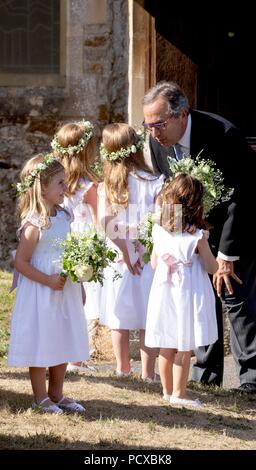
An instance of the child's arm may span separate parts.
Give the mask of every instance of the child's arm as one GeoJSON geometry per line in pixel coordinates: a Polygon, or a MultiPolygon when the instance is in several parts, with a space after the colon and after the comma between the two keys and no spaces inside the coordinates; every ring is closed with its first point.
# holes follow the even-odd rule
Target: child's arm
{"type": "Polygon", "coordinates": [[[106,215],[110,211],[107,207],[105,216],[100,217],[99,220],[100,223],[107,236],[120,250],[122,252],[123,260],[126,264],[130,272],[135,275],[136,274],[140,275],[141,271],[141,268],[139,260],[134,264],[132,266],[130,259],[128,251],[126,242],[127,238],[127,233],[122,232],[118,233],[118,221],[115,225],[116,215],[106,215]]]}
{"type": "Polygon", "coordinates": [[[84,203],[89,205],[90,206],[92,210],[93,220],[95,225],[97,225],[97,185],[93,183],[89,190],[84,193],[83,200],[84,203]]]}
{"type": "Polygon", "coordinates": [[[66,279],[58,274],[48,275],[40,271],[33,267],[30,263],[30,259],[32,255],[38,241],[39,233],[38,228],[29,224],[24,227],[22,231],[20,241],[17,250],[15,258],[15,269],[26,277],[34,281],[42,284],[51,288],[55,290],[62,290],[64,286],[66,279]]]}
{"type": "MultiPolygon", "coordinates": [[[[123,260],[127,266],[130,272],[135,275],[136,274],[140,275],[141,271],[141,267],[139,259],[135,264],[132,265],[130,259],[129,254],[126,243],[126,238],[120,238],[117,236],[112,237],[112,231],[110,230],[111,231],[106,230],[107,235],[112,241],[120,250],[122,252],[123,260]]],[[[115,218],[110,216],[105,218],[106,228],[108,227],[108,223],[109,223],[115,218]]]]}
{"type": "Polygon", "coordinates": [[[98,222],[101,228],[106,234],[106,235],[120,250],[122,252],[123,260],[126,264],[129,270],[133,274],[140,274],[140,266],[138,262],[133,265],[131,263],[128,252],[126,242],[126,229],[119,238],[118,233],[118,222],[110,206],[106,205],[105,198],[101,197],[101,193],[99,194],[98,215],[98,222]]]}
{"type": "Polygon", "coordinates": [[[155,270],[157,266],[157,256],[154,250],[154,248],[151,255],[151,263],[152,269],[154,269],[155,270]]]}
{"type": "Polygon", "coordinates": [[[209,244],[204,235],[198,242],[197,247],[200,255],[203,261],[204,266],[206,270],[209,274],[213,274],[217,271],[218,267],[218,264],[214,256],[211,251],[209,244]]]}

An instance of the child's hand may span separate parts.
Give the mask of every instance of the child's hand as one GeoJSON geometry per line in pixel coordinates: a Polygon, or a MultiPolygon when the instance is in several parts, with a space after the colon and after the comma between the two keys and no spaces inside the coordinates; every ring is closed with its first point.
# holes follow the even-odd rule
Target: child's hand
{"type": "Polygon", "coordinates": [[[134,275],[140,275],[141,273],[142,267],[139,259],[132,265],[130,260],[129,255],[127,251],[125,251],[122,253],[123,257],[123,261],[127,266],[130,272],[134,275]]]}
{"type": "Polygon", "coordinates": [[[54,274],[49,276],[49,281],[48,285],[51,289],[55,290],[59,290],[62,291],[64,287],[66,281],[66,277],[62,276],[58,274],[54,274]]]}
{"type": "Polygon", "coordinates": [[[135,274],[140,275],[143,269],[143,267],[139,258],[133,266],[133,269],[135,274]]]}

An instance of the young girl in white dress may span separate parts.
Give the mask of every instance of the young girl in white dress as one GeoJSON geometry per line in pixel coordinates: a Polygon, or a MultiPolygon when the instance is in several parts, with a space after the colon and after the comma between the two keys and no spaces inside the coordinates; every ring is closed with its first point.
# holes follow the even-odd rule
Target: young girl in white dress
{"type": "Polygon", "coordinates": [[[81,291],[81,285],[73,283],[60,275],[59,261],[61,254],[60,240],[65,240],[70,228],[70,215],[59,205],[63,203],[66,188],[64,167],[50,154],[45,156],[39,155],[27,161],[21,173],[21,183],[17,183],[21,224],[19,231],[19,242],[15,259],[15,267],[19,273],[16,300],[11,322],[11,330],[8,362],[10,366],[23,367],[29,367],[30,378],[34,396],[33,408],[38,408],[46,412],[50,412],[59,414],[66,410],[81,412],[85,411],[83,406],[63,396],[63,384],[68,361],[78,361],[89,356],[87,328],[84,314],[81,291]],[[46,368],[49,368],[49,382],[47,391],[46,384],[46,368]]]}
{"type": "Polygon", "coordinates": [[[136,233],[132,234],[147,213],[154,210],[155,200],[161,189],[163,182],[163,176],[157,177],[149,172],[145,163],[142,151],[144,143],[142,136],[138,135],[132,127],[123,123],[114,123],[106,126],[103,130],[102,139],[101,154],[104,160],[104,182],[99,188],[99,219],[104,222],[106,232],[118,251],[119,257],[113,266],[121,275],[120,279],[113,281],[113,270],[109,266],[105,271],[105,279],[102,292],[101,315],[101,322],[111,328],[112,342],[117,364],[116,372],[118,376],[129,375],[131,370],[129,355],[129,330],[140,329],[140,349],[141,355],[142,377],[150,381],[156,379],[154,369],[157,350],[146,347],[144,340],[148,298],[153,276],[153,271],[149,263],[143,266],[142,257],[143,251],[142,246],[135,245],[134,240],[136,233]]]}
{"type": "MultiPolygon", "coordinates": [[[[87,229],[89,225],[96,225],[97,211],[97,177],[92,169],[92,165],[95,161],[96,157],[96,140],[94,134],[94,127],[92,123],[88,121],[75,122],[67,123],[60,128],[54,138],[51,144],[56,154],[65,168],[67,188],[66,194],[64,200],[64,206],[73,216],[71,227],[71,232],[83,232],[87,229]]],[[[101,284],[94,282],[85,282],[84,284],[86,299],[84,307],[89,329],[94,326],[95,320],[99,318],[100,302],[101,284]]],[[[72,363],[68,364],[67,371],[73,371],[86,372],[96,369],[83,361],[78,363],[72,363]]],[[[92,342],[94,338],[90,338],[92,342]]]]}
{"type": "Polygon", "coordinates": [[[153,251],[151,259],[152,267],[156,270],[150,294],[148,306],[145,343],[148,347],[160,347],[159,360],[159,369],[163,389],[164,399],[173,404],[195,406],[201,405],[197,400],[190,400],[186,391],[189,370],[191,351],[198,347],[214,343],[217,339],[217,328],[215,308],[215,299],[208,273],[214,274],[217,270],[218,265],[211,251],[207,240],[208,236],[207,225],[203,218],[203,186],[199,181],[188,175],[182,174],[165,184],[162,192],[163,206],[162,226],[156,224],[153,228],[153,251]],[[179,204],[182,209],[182,218],[175,218],[174,206],[179,204]]]}

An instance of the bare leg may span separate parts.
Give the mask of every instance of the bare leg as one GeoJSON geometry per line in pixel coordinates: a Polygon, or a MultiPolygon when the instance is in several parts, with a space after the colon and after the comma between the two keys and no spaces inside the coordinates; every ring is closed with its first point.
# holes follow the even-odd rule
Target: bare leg
{"type": "Polygon", "coordinates": [[[48,396],[46,388],[46,368],[36,367],[30,367],[29,370],[30,378],[35,402],[38,404],[45,398],[48,396]]]}
{"type": "Polygon", "coordinates": [[[159,363],[159,369],[163,390],[163,394],[166,395],[172,395],[173,389],[173,364],[176,351],[175,349],[165,348],[161,348],[159,354],[158,365],[159,363]]]}
{"type": "Polygon", "coordinates": [[[49,367],[49,377],[48,394],[51,400],[56,403],[57,402],[62,398],[63,394],[63,386],[65,375],[67,364],[65,363],[66,364],[61,364],[53,367],[49,367]]]}
{"type": "Polygon", "coordinates": [[[188,398],[186,390],[189,372],[190,364],[191,351],[178,351],[175,356],[173,366],[173,396],[180,398],[188,398]]]}
{"type": "Polygon", "coordinates": [[[140,329],[140,350],[141,360],[142,374],[142,378],[149,378],[154,379],[155,369],[155,363],[158,352],[158,348],[151,348],[146,346],[145,343],[145,330],[140,329]]]}
{"type": "Polygon", "coordinates": [[[113,329],[115,330],[111,330],[112,341],[114,353],[116,358],[117,366],[117,371],[127,373],[131,372],[130,371],[129,348],[129,330],[119,329],[121,330],[113,329]]]}

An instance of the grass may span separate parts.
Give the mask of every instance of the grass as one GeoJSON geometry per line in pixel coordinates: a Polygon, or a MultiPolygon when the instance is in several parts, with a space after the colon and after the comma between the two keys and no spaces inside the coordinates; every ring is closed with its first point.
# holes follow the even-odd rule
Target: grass
{"type": "Polygon", "coordinates": [[[1,301],[0,308],[0,366],[6,362],[8,342],[9,338],[9,329],[11,313],[13,308],[15,297],[15,293],[9,293],[12,281],[12,275],[8,272],[0,271],[0,297],[1,301]]]}
{"type": "Polygon", "coordinates": [[[147,449],[193,449],[254,450],[256,446],[256,397],[248,397],[241,395],[236,395],[230,391],[215,387],[209,388],[196,384],[191,384],[190,391],[192,397],[201,399],[203,406],[197,410],[173,407],[161,399],[161,386],[157,384],[146,384],[141,381],[138,375],[120,380],[113,373],[113,363],[108,368],[99,363],[99,371],[81,375],[72,373],[67,375],[65,383],[65,394],[76,399],[86,407],[86,413],[82,415],[72,414],[54,415],[37,413],[31,410],[32,393],[27,369],[9,369],[6,365],[6,357],[10,315],[13,307],[14,295],[7,292],[11,283],[11,274],[0,272],[1,285],[0,342],[1,359],[0,372],[0,449],[52,449],[103,450],[130,449],[134,450],[147,449]]]}

